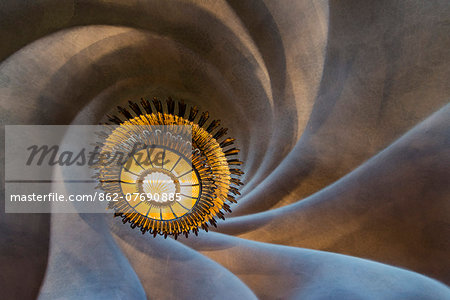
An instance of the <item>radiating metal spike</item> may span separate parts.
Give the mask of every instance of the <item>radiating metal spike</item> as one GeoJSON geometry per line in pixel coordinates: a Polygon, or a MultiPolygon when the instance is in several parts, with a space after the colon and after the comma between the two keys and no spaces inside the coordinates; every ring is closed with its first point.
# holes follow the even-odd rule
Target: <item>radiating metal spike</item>
{"type": "Polygon", "coordinates": [[[174,115],[172,114],[174,114],[175,106],[175,102],[171,99],[173,98],[169,97],[168,98],[166,101],[168,114],[174,115]]]}
{"type": "Polygon", "coordinates": [[[211,122],[211,123],[206,130],[209,134],[210,133],[216,128],[220,125],[220,120],[215,120],[211,122]]]}
{"type": "Polygon", "coordinates": [[[117,106],[118,109],[120,113],[121,113],[128,119],[132,119],[133,117],[129,111],[127,109],[120,106],[117,106]]]}
{"type": "Polygon", "coordinates": [[[128,102],[130,108],[133,110],[137,117],[138,116],[142,114],[142,112],[140,108],[139,105],[131,101],[128,102]]]}
{"type": "Polygon", "coordinates": [[[242,165],[242,161],[240,161],[237,159],[230,159],[232,160],[227,160],[228,164],[231,165],[242,165]]]}
{"type": "Polygon", "coordinates": [[[158,100],[155,96],[152,101],[154,105],[157,112],[163,113],[163,108],[160,100],[158,100]]]}
{"type": "Polygon", "coordinates": [[[227,200],[233,203],[237,203],[237,202],[233,196],[232,195],[228,195],[227,198],[227,200]]]}
{"type": "Polygon", "coordinates": [[[192,120],[193,122],[198,112],[198,108],[197,106],[193,106],[192,108],[191,106],[190,113],[188,119],[188,120],[192,122],[192,120]]]}
{"type": "Polygon", "coordinates": [[[227,133],[228,129],[229,128],[222,128],[212,137],[217,140],[219,139],[227,133]]]}
{"type": "Polygon", "coordinates": [[[122,120],[116,116],[114,114],[113,116],[107,115],[108,120],[113,123],[119,125],[122,123],[122,120]]]}
{"type": "Polygon", "coordinates": [[[184,118],[186,110],[186,104],[185,104],[183,99],[181,99],[178,103],[178,116],[184,118]]]}
{"type": "Polygon", "coordinates": [[[198,126],[202,127],[209,117],[209,112],[207,111],[205,112],[203,112],[198,122],[198,126]]]}
{"type": "Polygon", "coordinates": [[[230,213],[232,212],[229,205],[225,203],[223,205],[223,209],[230,213]]]}
{"type": "Polygon", "coordinates": [[[232,148],[226,151],[224,151],[225,156],[235,155],[239,153],[240,151],[240,150],[236,148],[232,148]]]}
{"type": "Polygon", "coordinates": [[[236,178],[232,178],[230,181],[234,184],[238,186],[243,185],[243,184],[240,180],[236,178]]]}
{"type": "Polygon", "coordinates": [[[152,114],[152,110],[151,105],[149,101],[143,98],[141,98],[141,102],[140,102],[142,106],[146,112],[148,114],[152,114]]]}
{"type": "Polygon", "coordinates": [[[233,144],[235,140],[234,138],[228,138],[226,139],[222,142],[219,144],[221,148],[223,148],[233,144]]]}
{"type": "Polygon", "coordinates": [[[231,187],[229,188],[232,193],[236,195],[241,195],[237,188],[233,187],[231,187]]]}
{"type": "Polygon", "coordinates": [[[212,225],[217,228],[217,224],[215,219],[213,218],[212,217],[209,221],[211,225],[212,225]]]}
{"type": "Polygon", "coordinates": [[[240,175],[244,174],[244,172],[238,169],[229,169],[230,173],[236,175],[240,175]]]}

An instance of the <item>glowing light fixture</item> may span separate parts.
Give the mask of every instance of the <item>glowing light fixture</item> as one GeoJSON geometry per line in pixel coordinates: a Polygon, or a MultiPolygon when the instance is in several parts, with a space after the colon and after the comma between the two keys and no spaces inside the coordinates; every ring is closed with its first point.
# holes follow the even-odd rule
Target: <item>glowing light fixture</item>
{"type": "Polygon", "coordinates": [[[178,109],[175,113],[175,103],[170,97],[166,102],[166,110],[160,100],[154,98],[153,105],[147,100],[141,99],[140,105],[129,100],[129,109],[118,106],[118,110],[123,117],[108,116],[110,123],[117,125],[104,134],[100,144],[102,153],[113,153],[119,149],[128,154],[123,164],[107,164],[102,159],[95,167],[98,171],[96,175],[100,182],[99,187],[109,194],[119,195],[118,201],[110,201],[110,207],[116,211],[115,216],[120,216],[124,224],[130,222],[132,228],[140,228],[143,234],[148,231],[155,237],[159,234],[165,237],[172,235],[176,238],[181,234],[187,236],[192,230],[197,236],[199,228],[208,231],[208,223],[216,227],[216,218],[225,219],[224,211],[231,212],[230,206],[226,202],[236,203],[235,196],[240,195],[238,189],[242,182],[238,179],[243,173],[240,169],[241,161],[234,157],[240,152],[233,146],[234,138],[225,137],[228,128],[219,128],[220,120],[213,120],[207,125],[210,113],[204,112],[197,118],[199,110],[196,106],[191,107],[188,116],[185,116],[187,105],[182,101],[177,103],[178,109]],[[146,142],[137,147],[126,143],[133,136],[146,137],[146,142]],[[162,126],[167,129],[157,131],[162,126]],[[156,134],[148,135],[149,131],[156,134]]]}

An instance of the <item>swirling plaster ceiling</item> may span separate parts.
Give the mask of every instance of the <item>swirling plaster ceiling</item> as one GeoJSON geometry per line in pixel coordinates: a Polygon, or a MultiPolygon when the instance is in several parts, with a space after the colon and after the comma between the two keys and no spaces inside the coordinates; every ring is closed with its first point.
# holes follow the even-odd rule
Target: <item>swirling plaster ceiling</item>
{"type": "Polygon", "coordinates": [[[96,124],[118,105],[145,96],[184,98],[223,120],[241,149],[240,159],[245,160],[242,195],[228,221],[220,223],[217,232],[203,233],[193,239],[167,240],[145,237],[103,215],[14,215],[1,212],[2,294],[10,298],[122,298],[292,298],[448,299],[450,291],[444,284],[450,283],[449,195],[450,87],[449,23],[450,7],[447,1],[208,1],[66,1],[46,0],[30,2],[7,1],[0,3],[0,99],[2,124],[96,124]]]}

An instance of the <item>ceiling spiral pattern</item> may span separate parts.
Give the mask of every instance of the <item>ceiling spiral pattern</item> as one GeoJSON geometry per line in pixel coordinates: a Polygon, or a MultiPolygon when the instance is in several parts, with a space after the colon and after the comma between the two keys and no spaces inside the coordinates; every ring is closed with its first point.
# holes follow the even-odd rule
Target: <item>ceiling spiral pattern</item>
{"type": "MultiPolygon", "coordinates": [[[[197,106],[223,122],[240,152],[242,187],[227,221],[217,220],[218,227],[191,237],[152,239],[104,214],[4,214],[0,218],[4,296],[13,299],[96,299],[100,298],[129,299],[165,298],[274,299],[450,299],[449,217],[450,73],[450,7],[447,1],[267,1],[255,0],[203,1],[40,0],[31,2],[7,0],[0,3],[0,96],[2,125],[15,124],[85,125],[109,122],[108,115],[140,98],[183,99],[190,107],[197,106]]],[[[143,190],[156,188],[142,185],[143,190]]]]}

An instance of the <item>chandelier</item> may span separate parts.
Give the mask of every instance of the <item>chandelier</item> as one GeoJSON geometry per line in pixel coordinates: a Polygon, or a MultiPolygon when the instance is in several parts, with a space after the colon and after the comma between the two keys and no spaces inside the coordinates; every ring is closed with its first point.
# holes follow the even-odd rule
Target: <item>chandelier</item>
{"type": "Polygon", "coordinates": [[[107,205],[115,211],[114,217],[121,217],[123,224],[130,223],[131,228],[139,228],[144,235],[147,231],[155,237],[159,234],[164,236],[173,235],[175,239],[181,234],[188,236],[191,231],[197,236],[200,228],[208,232],[209,225],[217,227],[216,218],[225,219],[224,212],[232,212],[228,203],[236,203],[235,197],[240,194],[238,189],[242,184],[239,178],[243,173],[240,168],[243,162],[236,158],[240,150],[234,146],[235,139],[226,136],[228,129],[220,126],[220,120],[209,121],[209,112],[199,113],[198,106],[191,106],[186,117],[187,106],[184,101],[176,102],[169,97],[164,104],[154,97],[152,104],[147,99],[141,99],[140,105],[129,100],[129,108],[118,107],[119,115],[107,116],[110,122],[105,124],[105,131],[100,134],[101,140],[98,144],[101,150],[100,159],[94,167],[97,171],[95,176],[99,181],[98,187],[108,194],[117,196],[107,205]],[[113,154],[118,157],[118,153],[123,154],[121,162],[117,164],[107,163],[113,154]]]}

